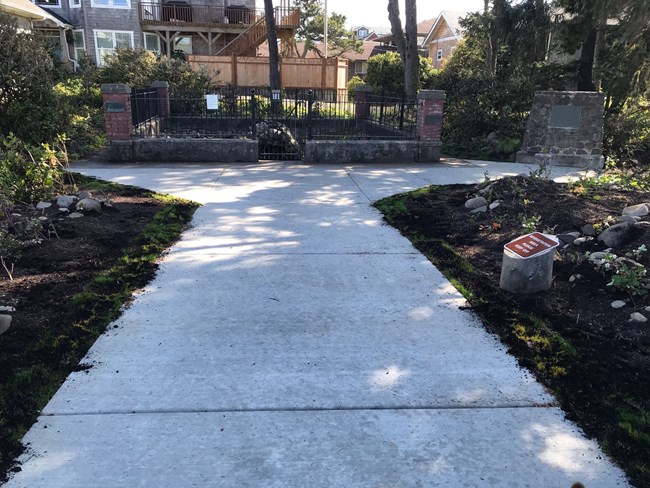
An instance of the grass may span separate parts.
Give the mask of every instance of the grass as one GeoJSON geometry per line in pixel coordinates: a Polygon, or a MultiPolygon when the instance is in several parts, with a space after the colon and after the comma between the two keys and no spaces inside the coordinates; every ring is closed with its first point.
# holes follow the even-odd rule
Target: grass
{"type": "Polygon", "coordinates": [[[66,326],[61,328],[63,333],[47,331],[34,340],[31,347],[23,352],[18,370],[0,388],[0,442],[2,446],[0,466],[7,467],[22,450],[21,439],[36,419],[39,413],[69,374],[77,368],[80,361],[95,341],[104,331],[109,323],[116,319],[134,291],[142,287],[153,278],[156,270],[156,262],[162,253],[179,238],[181,232],[190,221],[198,205],[189,201],[155,193],[135,187],[120,185],[74,174],[75,184],[89,190],[102,190],[126,196],[152,197],[166,203],[135,239],[126,245],[123,254],[111,268],[99,273],[82,292],[73,297],[68,306],[65,315],[66,326]]]}

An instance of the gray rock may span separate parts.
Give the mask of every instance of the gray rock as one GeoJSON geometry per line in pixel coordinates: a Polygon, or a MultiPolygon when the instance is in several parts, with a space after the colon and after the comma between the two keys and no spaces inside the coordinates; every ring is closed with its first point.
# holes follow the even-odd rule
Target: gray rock
{"type": "Polygon", "coordinates": [[[581,237],[576,239],[575,239],[573,243],[575,245],[582,245],[593,240],[593,237],[581,237]]]}
{"type": "Polygon", "coordinates": [[[624,307],[626,304],[626,302],[621,300],[616,300],[611,303],[611,307],[615,309],[619,309],[624,307]]]}
{"type": "Polygon", "coordinates": [[[639,221],[641,222],[637,222],[633,225],[637,228],[650,228],[650,222],[646,221],[639,221]]]}
{"type": "Polygon", "coordinates": [[[494,185],[492,184],[490,184],[478,191],[482,195],[491,191],[494,185]]]}
{"type": "Polygon", "coordinates": [[[78,197],[80,200],[92,198],[92,193],[88,191],[81,191],[78,196],[78,197]]]}
{"type": "Polygon", "coordinates": [[[631,240],[634,230],[634,226],[629,223],[618,223],[606,229],[599,235],[598,240],[602,242],[608,247],[619,248],[631,240]]]}
{"type": "Polygon", "coordinates": [[[581,232],[565,232],[567,233],[562,233],[557,235],[557,238],[562,242],[566,244],[572,244],[575,240],[581,236],[581,232]]]}
{"type": "Polygon", "coordinates": [[[47,223],[49,221],[48,217],[43,216],[39,216],[41,217],[38,217],[38,220],[42,223],[47,223]]]}
{"type": "Polygon", "coordinates": [[[644,323],[648,321],[647,317],[646,317],[642,314],[638,312],[635,312],[630,315],[630,320],[631,322],[644,323]]]}
{"type": "Polygon", "coordinates": [[[649,205],[644,203],[644,204],[633,205],[625,208],[622,213],[623,216],[635,216],[642,217],[650,214],[650,210],[649,205]]]}
{"type": "Polygon", "coordinates": [[[15,312],[15,308],[11,306],[0,306],[0,312],[15,312]]]}
{"type": "Polygon", "coordinates": [[[650,306],[649,306],[645,308],[646,313],[647,312],[650,312],[650,306]]]}
{"type": "Polygon", "coordinates": [[[633,224],[637,223],[640,219],[640,217],[629,215],[625,216],[623,216],[617,219],[617,223],[626,222],[633,224]]]}
{"type": "Polygon", "coordinates": [[[482,213],[487,212],[488,208],[487,206],[482,206],[477,208],[476,208],[472,210],[471,209],[471,213],[482,213]]]}
{"type": "Polygon", "coordinates": [[[582,234],[586,236],[596,236],[596,232],[594,227],[590,224],[584,225],[581,229],[582,234]]]}
{"type": "Polygon", "coordinates": [[[589,255],[589,260],[593,262],[596,261],[604,259],[611,255],[611,253],[609,252],[602,251],[598,252],[594,252],[589,255]]]}
{"type": "Polygon", "coordinates": [[[492,132],[487,136],[486,140],[491,143],[498,143],[499,138],[497,133],[496,132],[492,132]]]}
{"type": "Polygon", "coordinates": [[[488,203],[486,199],[480,196],[467,200],[464,207],[470,210],[473,210],[484,206],[487,207],[488,203]]]}
{"type": "Polygon", "coordinates": [[[503,203],[497,200],[489,205],[489,209],[492,210],[496,209],[497,208],[503,203]]]}
{"type": "Polygon", "coordinates": [[[36,210],[44,210],[49,208],[53,205],[49,202],[39,202],[36,206],[36,210]]]}
{"type": "Polygon", "coordinates": [[[76,206],[76,210],[82,210],[92,212],[97,212],[101,211],[101,203],[97,200],[89,198],[86,198],[79,201],[76,206]]]}
{"type": "Polygon", "coordinates": [[[59,212],[64,213],[62,214],[66,214],[70,212],[69,209],[65,208],[59,208],[59,212]]]}
{"type": "Polygon", "coordinates": [[[56,202],[57,206],[61,208],[68,208],[72,206],[77,200],[77,197],[73,195],[61,195],[57,197],[56,202]]]}
{"type": "Polygon", "coordinates": [[[10,327],[11,325],[12,320],[12,316],[11,315],[1,314],[0,317],[0,335],[4,334],[10,327]]]}
{"type": "Polygon", "coordinates": [[[68,218],[75,219],[84,217],[83,216],[83,214],[77,212],[73,212],[68,215],[68,218]]]}
{"type": "Polygon", "coordinates": [[[11,213],[11,217],[16,218],[22,218],[22,214],[18,213],[11,213]]]}
{"type": "Polygon", "coordinates": [[[584,276],[580,274],[575,274],[570,277],[569,280],[570,283],[584,279],[584,276]]]}
{"type": "Polygon", "coordinates": [[[644,267],[644,265],[632,259],[625,257],[619,257],[614,260],[618,263],[620,263],[635,267],[644,267]]]}

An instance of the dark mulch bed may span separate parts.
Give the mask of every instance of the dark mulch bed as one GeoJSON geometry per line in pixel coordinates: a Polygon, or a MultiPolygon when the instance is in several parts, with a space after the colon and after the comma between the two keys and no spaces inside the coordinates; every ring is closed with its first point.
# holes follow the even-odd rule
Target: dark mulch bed
{"type": "MultiPolygon", "coordinates": [[[[436,188],[395,197],[376,203],[390,222],[415,243],[464,293],[491,331],[497,333],[524,365],[528,367],[546,384],[555,390],[564,409],[620,463],[639,486],[650,486],[650,328],[650,323],[630,323],[630,313],[637,311],[650,317],[644,308],[650,306],[650,295],[635,296],[607,285],[610,279],[596,271],[588,261],[576,262],[576,255],[602,250],[605,246],[596,240],[581,246],[572,245],[560,251],[554,266],[554,279],[551,291],[525,296],[514,296],[498,289],[504,244],[526,232],[522,230],[522,218],[542,217],[537,229],[555,234],[579,230],[586,224],[600,225],[610,216],[620,216],[623,207],[650,201],[650,194],[640,191],[592,189],[584,191],[538,178],[515,177],[495,182],[486,195],[490,201],[501,200],[502,204],[492,212],[472,214],[463,206],[468,198],[475,196],[485,185],[464,185],[436,188]],[[616,310],[610,306],[613,300],[627,300],[627,307],[616,310]],[[585,278],[570,282],[571,276],[578,274],[585,278]]],[[[650,228],[637,229],[630,243],[614,251],[619,257],[643,244],[650,246],[650,228]]],[[[646,253],[637,260],[650,268],[650,256],[646,253]]]]}
{"type": "MultiPolygon", "coordinates": [[[[145,285],[155,274],[157,256],[177,238],[196,208],[194,204],[162,198],[146,190],[109,184],[76,176],[79,190],[90,189],[94,198],[110,201],[111,205],[81,218],[71,219],[61,213],[56,205],[36,214],[48,217],[55,231],[46,232],[47,226],[40,233],[46,237],[41,242],[25,249],[16,263],[12,281],[4,273],[0,280],[0,305],[16,307],[10,329],[0,336],[0,483],[15,458],[24,449],[19,440],[69,372],[77,368],[81,358],[135,290],[145,285]]],[[[23,215],[31,214],[33,209],[18,206],[23,215]]]]}

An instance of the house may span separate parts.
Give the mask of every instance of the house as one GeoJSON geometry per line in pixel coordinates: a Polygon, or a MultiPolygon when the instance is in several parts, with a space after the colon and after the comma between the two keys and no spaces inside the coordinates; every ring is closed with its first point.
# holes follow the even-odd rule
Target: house
{"type": "MultiPolygon", "coordinates": [[[[75,61],[84,53],[89,56],[99,65],[118,48],[136,48],[141,47],[160,55],[169,57],[176,54],[235,55],[255,55],[255,50],[266,38],[266,27],[263,9],[256,9],[256,0],[35,0],[35,6],[47,9],[56,18],[65,19],[72,28],[70,56],[75,61]]],[[[299,23],[299,11],[291,6],[290,0],[282,0],[282,5],[276,8],[276,22],[278,37],[284,42],[292,37],[299,23]]],[[[19,0],[0,0],[4,2],[19,0]]]]}
{"type": "Polygon", "coordinates": [[[56,54],[63,63],[72,65],[72,59],[70,46],[68,40],[72,33],[73,26],[66,19],[47,9],[34,4],[28,0],[0,0],[0,10],[6,12],[16,19],[19,29],[28,32],[37,31],[42,33],[55,49],[56,54]]]}
{"type": "Polygon", "coordinates": [[[467,12],[453,11],[442,11],[438,17],[434,18],[428,33],[422,42],[422,47],[427,49],[434,68],[439,69],[443,67],[445,62],[451,55],[454,49],[462,37],[462,29],[460,25],[460,20],[469,14],[467,12]]]}
{"type": "Polygon", "coordinates": [[[365,41],[371,41],[375,40],[380,37],[390,34],[390,28],[382,27],[357,26],[352,28],[352,31],[358,39],[365,41]]]}

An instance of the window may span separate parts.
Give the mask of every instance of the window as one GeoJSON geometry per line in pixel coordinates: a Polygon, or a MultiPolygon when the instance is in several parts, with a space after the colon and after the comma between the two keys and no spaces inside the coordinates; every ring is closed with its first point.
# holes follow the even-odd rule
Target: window
{"type": "Polygon", "coordinates": [[[358,37],[363,38],[367,37],[368,35],[369,34],[367,29],[363,28],[358,30],[358,37]]]}
{"type": "Polygon", "coordinates": [[[157,34],[148,33],[144,32],[144,48],[159,55],[161,54],[161,47],[160,38],[157,34]]]}
{"type": "Polygon", "coordinates": [[[443,58],[443,53],[442,49],[438,49],[440,50],[437,50],[437,54],[436,57],[437,61],[441,61],[443,58]]]}
{"type": "Polygon", "coordinates": [[[82,55],[86,53],[85,45],[84,30],[73,30],[73,40],[75,59],[79,60],[82,55]]]}
{"type": "Polygon", "coordinates": [[[102,65],[106,57],[114,53],[117,48],[133,48],[133,31],[112,31],[94,30],[96,50],[97,64],[102,65]]]}
{"type": "Polygon", "coordinates": [[[80,8],[81,6],[81,0],[69,0],[70,8],[80,8]]]}
{"type": "Polygon", "coordinates": [[[91,0],[91,7],[105,8],[126,9],[131,9],[131,4],[130,0],[91,0]]]}
{"type": "Polygon", "coordinates": [[[61,6],[60,0],[33,0],[33,2],[37,5],[41,7],[52,8],[60,8],[61,6]]]}
{"type": "Polygon", "coordinates": [[[174,45],[174,53],[179,51],[185,54],[192,54],[192,36],[182,36],[175,39],[174,45]]]}

